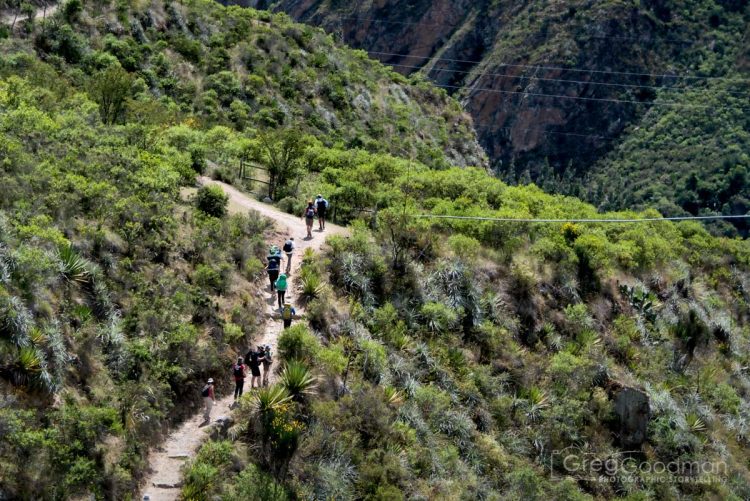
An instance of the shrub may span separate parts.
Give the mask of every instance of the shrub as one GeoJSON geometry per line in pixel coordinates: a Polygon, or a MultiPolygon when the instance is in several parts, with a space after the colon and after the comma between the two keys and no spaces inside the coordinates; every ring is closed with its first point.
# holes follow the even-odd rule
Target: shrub
{"type": "Polygon", "coordinates": [[[223,294],[228,290],[230,270],[228,263],[223,263],[218,266],[210,266],[201,264],[197,266],[193,275],[193,280],[196,285],[203,289],[216,294],[223,294]]]}
{"type": "Polygon", "coordinates": [[[480,242],[471,237],[459,234],[451,235],[448,240],[448,245],[456,257],[470,262],[476,259],[481,248],[480,242]]]}
{"type": "Polygon", "coordinates": [[[320,343],[316,336],[302,323],[297,323],[282,332],[278,342],[278,346],[279,354],[286,360],[298,360],[308,364],[314,363],[316,356],[320,349],[320,343]]]}
{"type": "Polygon", "coordinates": [[[245,264],[244,271],[245,277],[251,280],[255,280],[262,276],[265,270],[265,267],[261,260],[255,257],[252,257],[247,260],[245,264]]]}
{"type": "Polygon", "coordinates": [[[231,322],[226,322],[223,329],[224,335],[224,341],[231,345],[236,343],[243,339],[245,335],[241,327],[238,325],[231,322]]]}
{"type": "Polygon", "coordinates": [[[256,465],[250,464],[236,477],[233,483],[228,486],[227,491],[221,498],[225,501],[234,501],[240,499],[257,499],[265,501],[285,501],[290,498],[283,486],[275,481],[271,476],[260,471],[256,465]]]}
{"type": "Polygon", "coordinates": [[[207,215],[214,217],[222,217],[227,213],[228,197],[219,186],[210,185],[199,188],[195,199],[196,207],[207,215]]]}

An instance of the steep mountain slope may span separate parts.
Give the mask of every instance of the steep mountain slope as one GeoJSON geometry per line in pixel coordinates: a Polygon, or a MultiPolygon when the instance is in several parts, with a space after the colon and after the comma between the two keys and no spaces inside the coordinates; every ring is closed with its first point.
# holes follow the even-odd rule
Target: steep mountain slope
{"type": "MultiPolygon", "coordinates": [[[[716,111],[737,117],[746,116],[750,105],[750,76],[748,66],[750,12],[746,1],[574,1],[570,2],[400,1],[355,3],[303,0],[287,0],[264,5],[289,12],[296,19],[315,23],[406,74],[418,71],[457,95],[474,118],[480,140],[490,156],[495,170],[512,183],[534,181],[550,190],[584,196],[609,208],[656,206],[670,214],[707,211],[743,213],[744,202],[730,201],[735,192],[718,203],[705,197],[683,197],[684,179],[664,180],[664,163],[687,141],[703,145],[700,152],[693,150],[669,165],[665,170],[693,175],[710,187],[725,170],[721,164],[738,165],[730,143],[746,153],[742,137],[747,134],[747,123],[741,118],[719,128],[709,124],[716,111]],[[656,123],[662,123],[662,138],[637,139],[656,123]],[[655,194],[632,185],[635,180],[652,185],[655,194]],[[653,146],[662,150],[653,156],[663,162],[649,161],[653,146]],[[597,172],[594,184],[586,175],[593,170],[597,172]],[[608,183],[608,179],[622,176],[624,182],[608,183]]],[[[743,182],[740,190],[745,197],[749,186],[743,182]]]]}
{"type": "Polygon", "coordinates": [[[227,215],[223,191],[206,188],[187,201],[180,195],[202,171],[232,182],[239,189],[258,188],[248,177],[268,176],[277,207],[298,216],[309,195],[324,192],[332,201],[331,219],[351,226],[351,238],[332,238],[322,252],[302,254],[296,299],[306,301],[306,315],[280,337],[276,357],[279,384],[243,397],[230,430],[218,430],[185,471],[182,495],[186,499],[580,499],[626,497],[633,499],[749,498],[750,392],[750,242],[713,236],[697,223],[649,222],[541,224],[495,221],[491,218],[658,218],[656,211],[603,213],[576,198],[547,194],[534,185],[511,186],[468,164],[480,159],[469,120],[455,101],[420,78],[407,79],[281,14],[223,7],[210,0],[92,3],[68,0],[43,24],[31,16],[0,42],[0,437],[0,499],[132,499],[145,470],[144,454],[170,427],[198,409],[202,382],[214,376],[222,393],[230,381],[229,363],[257,337],[265,292],[263,252],[279,238],[257,214],[227,215]],[[707,465],[696,472],[679,465],[707,465]]]}
{"type": "Polygon", "coordinates": [[[337,47],[321,31],[295,24],[284,16],[221,6],[208,0],[169,5],[161,2],[87,3],[69,0],[44,21],[32,15],[0,33],[0,358],[0,499],[129,499],[144,475],[146,453],[172,424],[180,422],[200,405],[200,388],[208,376],[216,377],[220,393],[228,384],[227,365],[256,337],[265,311],[260,297],[268,224],[256,214],[226,216],[221,191],[203,189],[192,202],[180,198],[180,187],[194,184],[196,174],[219,161],[223,175],[238,180],[239,165],[271,168],[269,159],[282,150],[290,157],[276,165],[274,196],[298,195],[295,186],[309,174],[303,153],[356,146],[377,156],[391,151],[421,159],[436,168],[485,162],[466,114],[446,94],[423,83],[414,83],[353,51],[337,47]]]}

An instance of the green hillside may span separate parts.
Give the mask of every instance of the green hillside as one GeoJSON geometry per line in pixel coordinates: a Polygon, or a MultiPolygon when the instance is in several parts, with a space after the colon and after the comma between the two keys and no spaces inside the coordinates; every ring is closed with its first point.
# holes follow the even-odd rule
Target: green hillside
{"type": "Polygon", "coordinates": [[[21,21],[0,45],[0,499],[139,499],[148,465],[146,455],[180,422],[199,411],[202,381],[215,377],[220,396],[229,391],[231,362],[262,334],[267,297],[263,258],[274,229],[256,213],[227,214],[227,199],[217,187],[194,190],[196,174],[205,172],[261,197],[271,194],[278,208],[298,214],[309,195],[322,191],[332,202],[331,217],[351,228],[351,237],[331,237],[323,253],[304,255],[295,301],[303,297],[307,315],[282,334],[276,355],[279,384],[243,396],[230,429],[217,431],[185,469],[181,494],[184,500],[287,499],[745,499],[750,497],[749,442],[750,396],[750,243],[713,236],[699,223],[544,224],[421,217],[426,215],[495,218],[658,218],[656,211],[603,213],[579,199],[548,194],[533,185],[510,186],[488,174],[469,119],[456,101],[421,79],[407,79],[285,16],[194,0],[178,4],[155,2],[85,3],[69,0],[45,21],[21,21]],[[700,471],[654,472],[654,465],[708,464],[700,471]]]}

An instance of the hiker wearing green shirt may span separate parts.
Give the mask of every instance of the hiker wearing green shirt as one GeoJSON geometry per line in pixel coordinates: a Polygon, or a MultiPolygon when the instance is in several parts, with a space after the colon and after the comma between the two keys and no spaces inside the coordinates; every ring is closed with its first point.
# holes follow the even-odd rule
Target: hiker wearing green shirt
{"type": "Polygon", "coordinates": [[[282,273],[276,281],[275,283],[275,287],[277,291],[278,299],[278,306],[280,310],[283,309],[285,295],[288,285],[287,279],[287,275],[282,273]]]}

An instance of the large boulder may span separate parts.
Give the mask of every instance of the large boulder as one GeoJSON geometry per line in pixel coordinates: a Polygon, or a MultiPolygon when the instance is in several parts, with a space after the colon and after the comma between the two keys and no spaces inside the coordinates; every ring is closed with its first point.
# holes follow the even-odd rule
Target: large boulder
{"type": "Polygon", "coordinates": [[[646,439],[647,427],[650,417],[650,409],[649,400],[647,394],[637,388],[623,387],[614,395],[614,410],[618,423],[618,435],[621,446],[626,449],[639,448],[646,439]]]}

